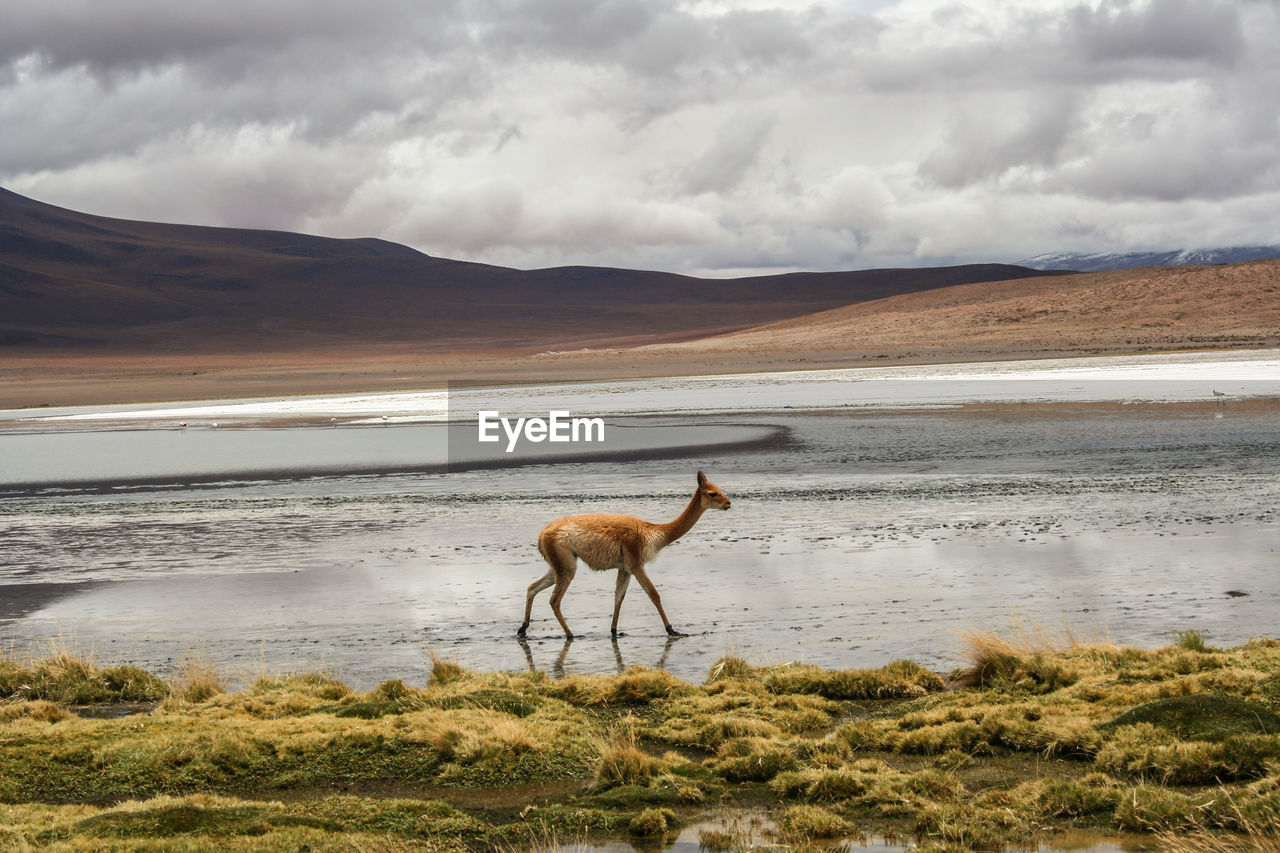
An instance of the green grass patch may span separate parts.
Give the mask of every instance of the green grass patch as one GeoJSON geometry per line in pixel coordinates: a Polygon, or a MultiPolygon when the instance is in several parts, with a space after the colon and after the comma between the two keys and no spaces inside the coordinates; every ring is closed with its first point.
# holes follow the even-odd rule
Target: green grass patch
{"type": "MultiPolygon", "coordinates": [[[[799,848],[870,825],[937,850],[997,849],[1004,845],[1033,846],[1048,833],[1083,828],[1218,839],[1275,825],[1280,803],[1280,643],[1266,639],[1219,651],[1180,644],[1154,650],[983,634],[971,647],[970,665],[951,682],[904,660],[876,669],[827,670],[803,665],[756,667],[736,657],[716,662],[703,684],[690,684],[654,668],[554,680],[541,673],[485,673],[440,660],[425,686],[392,679],[361,693],[322,672],[263,676],[246,689],[229,692],[213,667],[191,664],[170,684],[128,665],[104,667],[60,653],[45,661],[0,661],[0,849],[167,850],[512,850],[631,838],[659,843],[709,810],[766,811],[777,841],[799,848]],[[150,712],[93,720],[77,712],[88,696],[105,703],[141,702],[150,712]]],[[[735,834],[707,832],[708,848],[743,843],[735,834]]]]}
{"type": "Polygon", "coordinates": [[[1145,723],[1170,732],[1184,740],[1219,740],[1229,736],[1254,734],[1263,735],[1280,734],[1280,715],[1263,704],[1234,697],[1210,694],[1176,696],[1145,703],[1127,711],[1101,726],[1102,730],[1113,730],[1119,727],[1145,723]]]}

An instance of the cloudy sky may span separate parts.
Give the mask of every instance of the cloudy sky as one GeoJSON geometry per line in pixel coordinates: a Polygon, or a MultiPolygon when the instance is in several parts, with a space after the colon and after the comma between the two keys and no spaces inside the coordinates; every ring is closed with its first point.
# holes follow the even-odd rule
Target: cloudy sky
{"type": "Polygon", "coordinates": [[[1280,243],[1280,7],[1277,0],[622,0],[110,0],[5,0],[0,52],[0,185],[43,201],[108,216],[390,238],[435,255],[524,267],[585,263],[715,274],[744,270],[857,268],[1026,258],[1042,252],[1181,248],[1280,243]]]}

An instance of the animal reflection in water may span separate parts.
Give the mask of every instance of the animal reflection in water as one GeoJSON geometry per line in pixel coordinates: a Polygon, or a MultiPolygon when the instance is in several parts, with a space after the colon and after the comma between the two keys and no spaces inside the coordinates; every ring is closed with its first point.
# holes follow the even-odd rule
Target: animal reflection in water
{"type": "Polygon", "coordinates": [[[695,493],[684,511],[671,522],[656,524],[629,515],[596,513],[568,516],[552,522],[541,531],[537,545],[551,569],[528,587],[524,620],[516,634],[525,638],[535,595],[553,585],[550,606],[568,641],[575,638],[561,611],[561,602],[576,572],[578,558],[596,571],[618,570],[611,635],[617,638],[620,608],[631,578],[637,580],[655,606],[669,636],[686,636],[673,628],[665,613],[658,591],[644,568],[661,550],[687,533],[707,509],[729,510],[730,499],[699,470],[695,493]]]}
{"type": "MultiPolygon", "coordinates": [[[[550,674],[553,678],[560,679],[565,677],[567,673],[566,667],[569,652],[573,644],[572,638],[566,638],[550,669],[550,674]]],[[[657,661],[647,665],[654,669],[665,669],[670,652],[674,644],[683,635],[676,634],[667,637],[657,661]]],[[[530,672],[540,671],[535,662],[533,650],[528,640],[518,636],[517,641],[525,654],[527,666],[530,672]]],[[[627,666],[616,638],[611,638],[615,660],[616,672],[620,675],[626,671],[627,666]]]]}

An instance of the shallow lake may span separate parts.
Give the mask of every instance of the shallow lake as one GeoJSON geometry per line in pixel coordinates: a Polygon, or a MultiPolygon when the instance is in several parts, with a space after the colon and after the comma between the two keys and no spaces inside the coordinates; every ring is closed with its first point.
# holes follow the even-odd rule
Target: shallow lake
{"type": "MultiPolygon", "coordinates": [[[[421,416],[377,424],[378,399],[332,426],[321,402],[309,402],[308,423],[283,424],[269,407],[239,422],[215,406],[221,425],[173,429],[171,409],[140,422],[118,412],[92,421],[10,421],[0,436],[0,641],[18,651],[55,639],[107,662],[128,661],[163,671],[190,655],[205,656],[244,680],[262,672],[322,667],[361,689],[393,676],[421,684],[430,669],[430,652],[475,668],[599,672],[643,663],[700,682],[717,659],[730,653],[760,664],[799,660],[831,667],[878,666],[903,656],[945,671],[964,662],[961,632],[1024,620],[1090,637],[1157,647],[1190,628],[1223,645],[1273,633],[1280,618],[1276,508],[1280,490],[1280,419],[1265,371],[1242,374],[1229,399],[1184,405],[1117,405],[1126,394],[1085,381],[1076,392],[1026,393],[962,406],[955,396],[907,407],[898,388],[891,405],[812,399],[823,382],[762,380],[776,390],[772,399],[747,378],[741,398],[767,401],[743,412],[721,383],[713,398],[648,415],[662,395],[650,382],[643,403],[615,391],[610,425],[647,439],[605,452],[441,468],[441,449],[421,416]],[[669,641],[650,602],[634,587],[623,607],[620,640],[609,639],[614,577],[581,569],[565,599],[564,614],[581,638],[566,644],[541,594],[526,643],[516,639],[527,585],[545,570],[533,543],[547,521],[575,512],[621,511],[664,522],[688,502],[699,467],[731,496],[732,510],[709,513],[650,569],[674,625],[692,636],[669,641]]],[[[1149,378],[1123,380],[1173,399],[1208,395],[1203,380],[1176,391],[1149,378]]]]}

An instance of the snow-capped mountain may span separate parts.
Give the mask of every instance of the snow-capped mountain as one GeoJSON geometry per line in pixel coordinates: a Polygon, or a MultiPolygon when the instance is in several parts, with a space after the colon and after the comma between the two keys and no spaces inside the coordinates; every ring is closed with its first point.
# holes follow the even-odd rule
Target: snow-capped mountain
{"type": "Polygon", "coordinates": [[[1083,272],[1090,272],[1151,266],[1190,265],[1217,265],[1280,257],[1280,245],[1274,245],[1152,252],[1098,253],[1049,253],[1018,261],[1018,265],[1041,270],[1073,270],[1083,272]]]}

